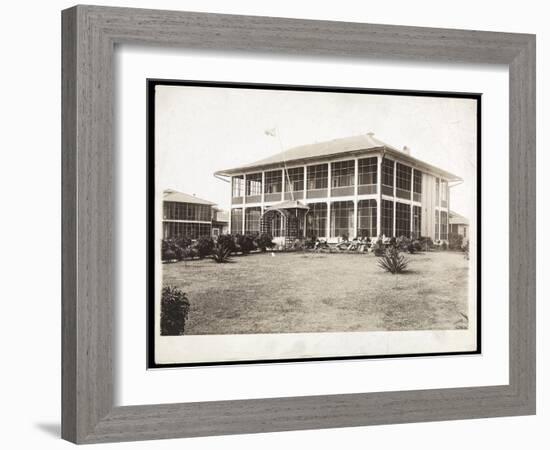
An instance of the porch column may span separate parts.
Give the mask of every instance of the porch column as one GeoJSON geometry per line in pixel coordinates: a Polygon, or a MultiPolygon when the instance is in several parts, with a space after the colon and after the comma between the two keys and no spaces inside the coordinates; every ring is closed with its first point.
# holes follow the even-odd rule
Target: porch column
{"type": "Polygon", "coordinates": [[[246,188],[247,176],[245,173],[243,176],[244,187],[243,198],[242,217],[242,233],[244,236],[245,232],[245,227],[246,213],[245,215],[246,207],[246,188]]]}
{"type": "Polygon", "coordinates": [[[231,234],[233,233],[232,226],[232,221],[231,219],[233,206],[232,197],[233,182],[233,178],[231,175],[230,180],[230,199],[229,203],[230,207],[229,209],[228,226],[229,233],[231,234]]]}
{"type": "Polygon", "coordinates": [[[328,176],[327,183],[328,181],[327,190],[327,214],[326,231],[326,235],[327,241],[330,237],[330,233],[331,213],[331,162],[327,162],[327,171],[328,169],[327,176],[328,176]]]}
{"type": "Polygon", "coordinates": [[[376,222],[377,236],[380,236],[382,234],[381,229],[382,201],[382,185],[381,181],[382,175],[382,156],[378,154],[377,159],[377,215],[376,222]]]}
{"type": "MultiPolygon", "coordinates": [[[[304,177],[303,194],[303,198],[304,204],[307,204],[307,166],[304,166],[304,172],[303,179],[304,177]]],[[[307,215],[309,211],[305,211],[304,216],[303,237],[306,238],[307,236],[306,228],[307,226],[307,215]]]]}
{"type": "Polygon", "coordinates": [[[392,236],[396,237],[396,164],[397,164],[395,160],[394,159],[393,180],[393,223],[392,236]]]}
{"type": "Polygon", "coordinates": [[[354,179],[354,215],[353,219],[354,221],[353,232],[353,237],[356,238],[358,237],[358,158],[355,158],[354,163],[354,170],[355,174],[354,179]]]}
{"type": "Polygon", "coordinates": [[[286,169],[287,168],[283,167],[282,172],[282,185],[281,183],[282,194],[281,201],[284,201],[285,199],[285,194],[286,176],[286,169]]]}
{"type": "Polygon", "coordinates": [[[265,171],[262,171],[261,191],[261,195],[262,211],[265,201],[265,171]]]}
{"type": "Polygon", "coordinates": [[[413,237],[414,227],[414,212],[413,214],[414,208],[413,202],[414,194],[414,172],[415,172],[414,168],[411,168],[411,190],[410,199],[411,203],[410,208],[410,235],[411,239],[413,237]]]}

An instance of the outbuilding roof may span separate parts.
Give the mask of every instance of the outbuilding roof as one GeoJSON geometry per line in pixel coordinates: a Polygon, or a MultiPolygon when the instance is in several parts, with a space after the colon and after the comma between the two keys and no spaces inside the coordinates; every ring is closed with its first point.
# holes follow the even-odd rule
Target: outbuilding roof
{"type": "Polygon", "coordinates": [[[170,189],[166,189],[163,193],[163,201],[169,201],[176,202],[197,204],[208,205],[215,205],[215,203],[196,197],[195,195],[191,195],[181,192],[170,189]]]}
{"type": "Polygon", "coordinates": [[[468,225],[469,224],[469,220],[465,217],[451,210],[450,212],[449,210],[449,224],[464,224],[468,225]]]}
{"type": "Polygon", "coordinates": [[[327,141],[294,147],[255,162],[238,167],[217,171],[215,175],[227,176],[236,175],[253,170],[262,170],[280,167],[281,165],[307,163],[316,160],[321,160],[348,155],[353,156],[362,155],[374,151],[382,151],[414,166],[437,174],[451,181],[461,181],[460,177],[416,158],[376,138],[373,132],[359,135],[335,139],[327,141]]]}

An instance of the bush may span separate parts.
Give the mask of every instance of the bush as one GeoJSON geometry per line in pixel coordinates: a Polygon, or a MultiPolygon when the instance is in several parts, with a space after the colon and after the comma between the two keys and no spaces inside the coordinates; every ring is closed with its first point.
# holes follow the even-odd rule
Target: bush
{"type": "Polygon", "coordinates": [[[253,250],[256,248],[254,242],[254,238],[251,234],[248,234],[244,235],[237,235],[236,237],[236,241],[238,246],[243,254],[248,254],[253,250]]]}
{"type": "Polygon", "coordinates": [[[214,242],[212,238],[207,236],[204,236],[199,238],[197,242],[194,246],[194,248],[197,252],[200,259],[211,254],[214,248],[214,242]]]}
{"type": "Polygon", "coordinates": [[[450,233],[449,236],[449,248],[452,250],[461,250],[463,246],[463,237],[461,234],[455,233],[450,233]]]}
{"type": "Polygon", "coordinates": [[[224,234],[219,236],[218,236],[216,244],[218,245],[216,246],[223,246],[227,248],[232,252],[236,252],[236,247],[235,240],[233,236],[229,234],[224,234]]]}
{"type": "Polygon", "coordinates": [[[162,260],[165,261],[172,261],[177,260],[177,256],[175,251],[169,248],[165,249],[163,247],[162,256],[162,260]]]}
{"type": "Polygon", "coordinates": [[[212,254],[213,259],[217,263],[227,263],[230,259],[231,249],[228,243],[222,241],[222,243],[218,242],[216,245],[212,254]]]}
{"type": "Polygon", "coordinates": [[[164,261],[171,261],[176,260],[180,261],[186,257],[186,252],[191,244],[191,240],[186,237],[179,237],[175,238],[171,238],[163,239],[161,245],[161,259],[164,261]]]}
{"type": "Polygon", "coordinates": [[[268,233],[260,233],[255,239],[255,245],[263,252],[265,252],[267,248],[271,248],[275,247],[275,243],[273,241],[273,237],[268,233]]]}
{"type": "Polygon", "coordinates": [[[405,236],[401,235],[403,236],[400,236],[396,239],[395,244],[400,251],[407,251],[411,242],[411,240],[405,236]]]}
{"type": "Polygon", "coordinates": [[[421,250],[428,251],[434,248],[434,244],[433,240],[429,237],[421,237],[423,236],[419,237],[420,249],[421,250]]]}
{"type": "Polygon", "coordinates": [[[402,273],[407,269],[409,262],[403,255],[401,255],[398,249],[394,247],[389,247],[384,256],[378,261],[378,265],[383,269],[393,274],[402,273]]]}
{"type": "Polygon", "coordinates": [[[375,256],[380,257],[385,255],[385,247],[383,243],[381,238],[378,238],[375,242],[371,244],[371,247],[374,252],[375,256]]]}
{"type": "Polygon", "coordinates": [[[317,241],[317,237],[313,236],[312,237],[305,240],[304,245],[306,249],[314,249],[317,241]]]}
{"type": "Polygon", "coordinates": [[[443,250],[447,250],[448,249],[448,245],[446,241],[442,241],[440,248],[443,250]]]}
{"type": "Polygon", "coordinates": [[[167,286],[162,289],[161,302],[161,316],[160,320],[161,324],[161,335],[168,336],[175,336],[183,334],[186,320],[187,320],[190,307],[190,304],[185,293],[179,289],[173,286],[167,286]]]}

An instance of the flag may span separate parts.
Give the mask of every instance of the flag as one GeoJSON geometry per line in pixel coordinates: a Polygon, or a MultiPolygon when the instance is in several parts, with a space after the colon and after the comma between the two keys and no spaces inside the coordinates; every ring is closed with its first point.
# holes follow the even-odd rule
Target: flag
{"type": "Polygon", "coordinates": [[[265,135],[275,137],[276,135],[276,128],[272,128],[270,129],[266,129],[264,132],[265,135]]]}

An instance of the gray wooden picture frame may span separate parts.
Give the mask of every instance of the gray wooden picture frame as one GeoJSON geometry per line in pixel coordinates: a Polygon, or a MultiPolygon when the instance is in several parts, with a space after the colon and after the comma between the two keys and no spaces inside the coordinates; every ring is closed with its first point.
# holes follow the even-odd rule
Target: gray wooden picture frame
{"type": "Polygon", "coordinates": [[[280,431],[535,414],[535,35],[318,21],[89,6],[76,6],[62,12],[62,209],[62,437],[76,443],[87,443],[280,431]],[[509,141],[510,147],[509,218],[510,250],[509,307],[509,385],[369,393],[132,406],[113,406],[113,317],[114,305],[113,218],[114,214],[113,59],[115,44],[143,44],[197,49],[356,58],[386,58],[422,61],[503,64],[509,67],[509,141]]]}

